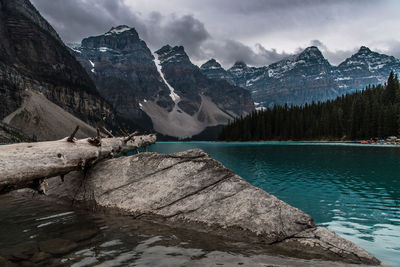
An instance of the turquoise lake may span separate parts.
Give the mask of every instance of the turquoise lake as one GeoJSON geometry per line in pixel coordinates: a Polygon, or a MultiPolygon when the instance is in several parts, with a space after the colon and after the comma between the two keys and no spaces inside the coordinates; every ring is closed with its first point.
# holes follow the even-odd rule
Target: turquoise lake
{"type": "Polygon", "coordinates": [[[171,153],[194,148],[200,148],[255,186],[259,187],[311,215],[318,225],[325,226],[362,247],[383,261],[396,266],[400,266],[400,147],[358,145],[354,144],[312,143],[224,143],[202,142],[160,142],[150,147],[150,151],[162,153],[171,153]]]}

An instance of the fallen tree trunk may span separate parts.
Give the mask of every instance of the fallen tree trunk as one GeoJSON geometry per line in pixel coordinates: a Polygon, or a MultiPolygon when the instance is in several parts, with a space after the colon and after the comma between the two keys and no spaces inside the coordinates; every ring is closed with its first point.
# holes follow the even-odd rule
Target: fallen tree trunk
{"type": "Polygon", "coordinates": [[[101,139],[100,137],[76,140],[72,136],[58,141],[54,141],[33,143],[25,143],[2,146],[0,146],[0,194],[4,193],[17,189],[27,187],[39,186],[43,179],[58,176],[62,177],[66,174],[72,171],[81,170],[85,171],[87,167],[103,159],[130,152],[150,145],[156,143],[156,135],[152,134],[149,135],[107,138],[101,139]]]}

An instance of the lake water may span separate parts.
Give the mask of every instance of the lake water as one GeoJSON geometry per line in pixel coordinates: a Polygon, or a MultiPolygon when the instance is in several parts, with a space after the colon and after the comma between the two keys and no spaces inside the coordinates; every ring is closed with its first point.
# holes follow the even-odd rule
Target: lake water
{"type": "MultiPolygon", "coordinates": [[[[400,267],[400,147],[365,146],[341,144],[275,143],[218,143],[204,142],[166,143],[160,142],[150,147],[150,151],[169,153],[195,148],[201,148],[252,184],[261,188],[313,216],[316,223],[327,227],[364,248],[386,263],[400,267]]],[[[270,256],[263,251],[248,244],[230,243],[217,237],[200,235],[196,232],[173,228],[132,219],[128,217],[89,213],[46,202],[36,202],[29,197],[13,197],[5,195],[0,197],[0,256],[6,248],[14,247],[14,252],[24,250],[41,242],[57,242],[56,237],[74,241],[75,247],[62,255],[46,260],[51,263],[63,263],[69,266],[215,266],[264,266],[266,262],[271,265],[306,266],[326,266],[326,263],[315,261],[301,261],[283,257],[270,256]]]]}
{"type": "Polygon", "coordinates": [[[193,148],[200,148],[248,181],[253,185],[259,187],[311,215],[318,225],[325,226],[362,247],[380,259],[396,266],[400,266],[400,147],[369,146],[365,145],[348,144],[288,143],[230,143],[191,142],[187,143],[158,143],[151,147],[151,151],[166,153],[182,151],[193,148]]]}

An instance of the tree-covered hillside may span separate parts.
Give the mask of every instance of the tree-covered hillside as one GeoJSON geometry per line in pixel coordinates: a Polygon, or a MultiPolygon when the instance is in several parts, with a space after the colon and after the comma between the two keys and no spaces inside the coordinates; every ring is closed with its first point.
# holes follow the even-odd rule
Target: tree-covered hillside
{"type": "Polygon", "coordinates": [[[400,133],[400,84],[397,76],[391,72],[387,84],[369,87],[360,92],[339,97],[335,100],[322,103],[320,102],[302,106],[278,106],[260,111],[255,111],[248,116],[236,119],[224,128],[219,136],[219,140],[229,141],[284,140],[346,140],[367,139],[376,137],[382,138],[400,133]]]}

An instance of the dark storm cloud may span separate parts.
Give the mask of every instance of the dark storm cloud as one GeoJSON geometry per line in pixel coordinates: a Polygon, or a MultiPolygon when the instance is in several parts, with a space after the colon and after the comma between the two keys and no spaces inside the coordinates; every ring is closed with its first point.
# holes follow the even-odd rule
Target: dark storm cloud
{"type": "Polygon", "coordinates": [[[330,5],[356,4],[367,4],[380,1],[381,0],[333,0],[335,1],[329,0],[255,0],[251,1],[235,0],[221,0],[217,1],[209,0],[204,0],[207,2],[213,3],[219,7],[229,11],[238,13],[248,15],[256,13],[263,13],[272,11],[275,12],[280,10],[295,9],[311,7],[315,7],[327,5],[332,6],[330,5]]]}
{"type": "Polygon", "coordinates": [[[147,16],[131,11],[130,7],[125,4],[123,0],[32,0],[34,4],[41,13],[53,26],[65,42],[79,42],[86,37],[101,34],[109,30],[113,26],[124,24],[135,27],[141,38],[145,40],[153,51],[166,44],[175,45],[183,45],[190,54],[196,57],[201,57],[200,44],[211,36],[205,28],[204,24],[190,15],[177,16],[177,15],[164,16],[157,12],[153,12],[147,16]]]}
{"type": "Polygon", "coordinates": [[[115,0],[111,1],[107,0],[33,0],[32,2],[46,19],[47,19],[66,42],[78,42],[84,37],[91,35],[103,33],[115,25],[129,23],[140,29],[145,29],[145,26],[135,13],[131,12],[122,0],[115,0]]]}
{"type": "Polygon", "coordinates": [[[125,24],[136,28],[140,36],[153,51],[166,44],[175,45],[183,45],[194,63],[200,64],[212,57],[220,61],[224,67],[229,67],[236,61],[240,60],[254,66],[268,65],[300,51],[310,45],[318,46],[326,58],[333,64],[338,64],[353,53],[362,45],[373,46],[370,48],[400,57],[399,39],[388,40],[400,25],[400,21],[396,12],[400,7],[400,1],[390,0],[238,0],[191,0],[47,0],[31,0],[42,14],[54,27],[65,42],[77,42],[86,37],[104,33],[113,26],[125,24]]]}
{"type": "Polygon", "coordinates": [[[157,49],[166,44],[175,45],[183,45],[190,56],[197,58],[202,58],[201,46],[203,42],[210,38],[210,36],[203,23],[198,20],[191,15],[178,16],[174,15],[168,16],[163,16],[159,13],[153,11],[149,17],[145,34],[141,35],[151,48],[157,49]]]}
{"type": "Polygon", "coordinates": [[[275,49],[269,50],[265,48],[260,44],[256,44],[254,49],[240,42],[233,40],[226,40],[222,41],[216,41],[208,42],[204,44],[205,50],[209,52],[204,54],[209,58],[216,58],[224,67],[228,68],[233,65],[236,61],[240,61],[244,62],[249,65],[254,66],[264,66],[278,61],[290,55],[284,52],[280,53],[275,49]]]}

